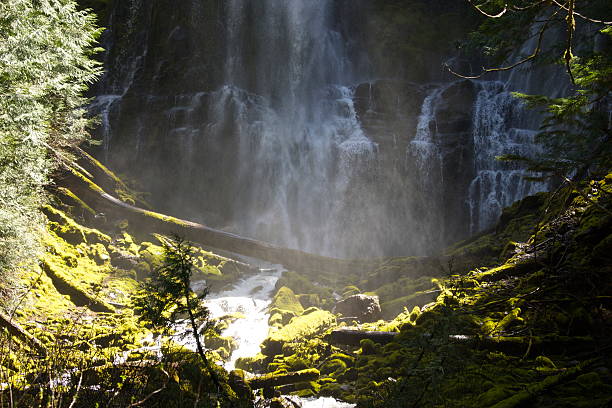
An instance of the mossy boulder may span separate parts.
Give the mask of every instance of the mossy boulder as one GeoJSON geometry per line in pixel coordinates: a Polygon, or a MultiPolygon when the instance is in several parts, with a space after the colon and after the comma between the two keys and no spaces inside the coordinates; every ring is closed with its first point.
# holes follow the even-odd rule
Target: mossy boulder
{"type": "Polygon", "coordinates": [[[334,311],[341,314],[346,317],[353,317],[362,322],[370,322],[378,320],[382,317],[382,313],[378,296],[367,295],[363,294],[356,294],[340,301],[335,306],[334,311]]]}
{"type": "Polygon", "coordinates": [[[343,360],[337,359],[332,359],[327,361],[321,366],[320,370],[322,374],[332,377],[336,378],[343,374],[348,369],[347,364],[343,360]]]}
{"type": "Polygon", "coordinates": [[[212,336],[205,336],[205,343],[206,347],[213,350],[217,350],[223,348],[227,353],[231,354],[231,352],[237,348],[237,343],[233,337],[227,337],[214,335],[212,336]]]}
{"type": "Polygon", "coordinates": [[[296,315],[300,315],[304,310],[304,308],[295,294],[290,288],[282,286],[277,292],[274,297],[270,307],[271,310],[278,309],[283,311],[287,311],[292,312],[296,315]]]}
{"type": "Polygon", "coordinates": [[[268,338],[262,343],[262,353],[269,356],[273,356],[282,353],[282,347],[284,343],[291,342],[300,339],[306,339],[321,333],[336,323],[335,315],[327,311],[321,310],[316,310],[309,314],[296,317],[288,324],[276,331],[272,331],[268,338]]]}
{"type": "Polygon", "coordinates": [[[246,371],[251,372],[260,372],[264,371],[268,357],[260,353],[255,356],[251,357],[242,357],[238,358],[235,364],[236,368],[246,371]]]}
{"type": "MultiPolygon", "coordinates": [[[[276,283],[276,288],[279,289],[284,286],[291,289],[298,294],[302,294],[317,295],[320,302],[320,306],[324,306],[333,300],[333,290],[328,286],[318,285],[313,282],[312,276],[309,277],[294,271],[285,271],[276,283]]],[[[324,276],[317,276],[317,280],[324,279],[324,276]]]]}

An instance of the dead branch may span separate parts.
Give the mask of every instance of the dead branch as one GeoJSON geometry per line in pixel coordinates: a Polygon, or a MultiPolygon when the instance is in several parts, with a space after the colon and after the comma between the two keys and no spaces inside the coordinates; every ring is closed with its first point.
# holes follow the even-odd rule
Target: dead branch
{"type": "Polygon", "coordinates": [[[476,10],[480,13],[489,18],[499,18],[503,16],[508,10],[508,7],[507,2],[504,6],[503,10],[497,14],[493,15],[487,13],[481,9],[478,5],[474,4],[472,0],[468,0],[468,1],[473,7],[476,10]]]}

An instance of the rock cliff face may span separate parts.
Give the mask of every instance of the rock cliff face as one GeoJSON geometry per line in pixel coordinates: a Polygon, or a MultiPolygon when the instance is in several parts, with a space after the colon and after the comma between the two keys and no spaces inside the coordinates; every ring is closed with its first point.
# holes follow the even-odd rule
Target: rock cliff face
{"type": "MultiPolygon", "coordinates": [[[[99,86],[92,110],[101,114],[100,138],[104,141],[99,156],[140,183],[159,210],[246,235],[328,255],[355,257],[400,254],[426,254],[492,225],[504,206],[544,187],[524,184],[521,170],[497,163],[491,157],[507,153],[520,153],[532,149],[537,120],[525,116],[508,91],[518,89],[511,80],[481,82],[452,79],[440,74],[439,63],[444,57],[441,37],[427,39],[439,54],[412,61],[416,70],[390,69],[386,56],[374,51],[373,37],[390,50],[383,40],[413,26],[410,18],[423,12],[416,9],[393,18],[387,26],[373,23],[394,10],[380,10],[364,1],[321,1],[297,4],[267,0],[152,2],[132,0],[115,2],[106,39],[106,76],[99,86]],[[422,67],[436,64],[426,75],[422,67]],[[390,73],[395,79],[380,79],[390,73]]],[[[419,54],[416,38],[405,46],[419,54]]],[[[453,10],[446,18],[461,18],[462,10],[453,10]]]]}

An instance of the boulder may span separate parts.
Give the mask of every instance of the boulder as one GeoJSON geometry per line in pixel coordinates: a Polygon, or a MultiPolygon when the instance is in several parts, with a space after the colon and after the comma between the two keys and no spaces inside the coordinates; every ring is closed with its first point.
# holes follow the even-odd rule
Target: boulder
{"type": "Polygon", "coordinates": [[[229,373],[228,379],[228,383],[234,392],[241,398],[247,399],[251,400],[253,395],[252,390],[247,381],[245,377],[245,372],[242,370],[234,370],[229,373]]]}
{"type": "Polygon", "coordinates": [[[382,316],[382,314],[378,296],[360,294],[356,294],[348,297],[345,299],[338,302],[335,307],[334,311],[341,314],[346,317],[353,317],[362,322],[371,322],[379,320],[382,316]]]}
{"type": "Polygon", "coordinates": [[[327,311],[317,309],[309,313],[296,317],[288,324],[277,330],[271,332],[269,336],[262,344],[262,354],[269,356],[273,356],[282,353],[282,348],[283,344],[312,337],[324,331],[336,323],[335,315],[327,311]]]}

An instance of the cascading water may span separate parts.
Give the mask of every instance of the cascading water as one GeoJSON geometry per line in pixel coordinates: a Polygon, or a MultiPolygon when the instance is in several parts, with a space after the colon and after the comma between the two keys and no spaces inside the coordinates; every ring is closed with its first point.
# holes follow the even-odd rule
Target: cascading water
{"type": "Polygon", "coordinates": [[[478,82],[479,90],[476,99],[473,116],[473,127],[475,170],[476,175],[469,185],[468,200],[470,211],[470,233],[478,232],[494,224],[497,220],[503,208],[528,195],[543,191],[548,187],[546,183],[525,180],[526,172],[519,164],[499,161],[497,157],[505,155],[532,157],[539,147],[534,142],[536,131],[525,127],[528,121],[523,104],[506,89],[502,82],[478,82]]]}
{"type": "Polygon", "coordinates": [[[229,371],[234,369],[237,359],[241,357],[252,357],[260,351],[260,345],[268,335],[268,320],[269,316],[268,309],[276,282],[280,276],[280,272],[274,269],[266,269],[255,275],[249,277],[236,284],[232,289],[212,294],[207,297],[206,304],[212,317],[218,319],[228,315],[238,314],[242,316],[229,325],[222,335],[234,338],[237,344],[237,349],[232,352],[230,358],[225,364],[225,368],[229,371]]]}
{"type": "MultiPolygon", "coordinates": [[[[220,335],[233,337],[236,342],[237,346],[224,366],[229,371],[234,369],[236,361],[241,357],[253,357],[260,351],[260,346],[267,336],[270,328],[268,324],[268,309],[276,282],[280,276],[282,267],[261,269],[258,274],[247,277],[239,282],[231,289],[209,295],[206,299],[206,305],[210,312],[211,317],[218,319],[225,316],[239,314],[241,317],[230,323],[220,335]]],[[[287,396],[304,408],[350,408],[356,405],[336,400],[332,398],[301,398],[293,396],[287,396]]],[[[187,346],[195,350],[195,345],[185,342],[187,346]]],[[[199,283],[195,283],[193,288],[197,291],[199,283]]]]}
{"type": "MultiPolygon", "coordinates": [[[[197,83],[190,92],[161,97],[156,84],[124,81],[113,83],[114,74],[107,77],[112,94],[98,96],[97,110],[101,112],[105,157],[120,162],[121,152],[114,154],[110,139],[127,138],[121,125],[128,121],[131,156],[124,158],[125,164],[147,167],[151,145],[159,149],[160,142],[151,140],[153,134],[163,133],[163,153],[159,165],[167,164],[167,173],[175,175],[174,193],[162,202],[162,210],[173,212],[180,207],[182,216],[198,219],[253,237],[315,252],[339,255],[363,254],[364,242],[371,242],[378,221],[370,221],[366,210],[376,197],[367,186],[376,176],[376,145],[363,133],[353,103],[353,85],[367,76],[357,60],[364,59],[350,47],[342,31],[337,2],[330,0],[304,1],[264,0],[230,0],[221,5],[219,28],[224,43],[216,50],[224,56],[214,64],[223,68],[215,81],[220,85],[212,91],[197,83]],[[125,119],[125,107],[113,113],[118,104],[128,106],[132,97],[146,87],[151,87],[142,98],[137,116],[125,119]],[[358,232],[347,235],[345,231],[349,224],[358,232]],[[160,109],[152,121],[142,118],[160,109]],[[349,193],[363,201],[358,205],[349,193]]],[[[168,36],[181,39],[187,29],[192,37],[198,37],[197,28],[177,26],[168,36]]],[[[140,66],[123,68],[130,72],[119,76],[127,77],[147,73],[146,57],[140,66]]],[[[144,183],[148,190],[154,192],[159,190],[153,173],[144,183]]],[[[146,56],[153,53],[146,44],[134,53],[146,56]]],[[[187,56],[190,64],[206,64],[202,58],[187,56]]],[[[157,62],[154,82],[163,76],[157,62]]],[[[206,10],[198,10],[192,20],[206,10]]],[[[133,7],[146,7],[134,2],[133,7]]]]}
{"type": "Polygon", "coordinates": [[[419,183],[423,189],[433,180],[443,183],[442,172],[442,155],[439,144],[435,141],[435,128],[436,124],[435,119],[435,108],[440,102],[441,96],[446,87],[435,88],[424,100],[418,119],[415,138],[409,143],[408,157],[413,159],[420,173],[418,177],[419,183]]]}
{"type": "MultiPolygon", "coordinates": [[[[408,146],[407,159],[415,164],[419,190],[435,205],[447,205],[443,196],[453,182],[445,182],[445,176],[460,170],[451,168],[447,160],[458,154],[447,146],[448,140],[463,134],[462,143],[470,147],[470,161],[462,164],[472,168],[463,196],[467,205],[469,233],[476,233],[493,225],[497,220],[503,208],[524,197],[547,189],[547,183],[529,181],[525,178],[528,174],[520,164],[497,160],[498,156],[511,155],[532,157],[539,149],[534,140],[538,121],[508,89],[509,84],[498,81],[475,81],[463,86],[475,95],[465,115],[470,125],[454,132],[442,131],[438,128],[438,121],[449,120],[448,94],[452,94],[451,89],[462,83],[454,82],[440,85],[432,89],[424,100],[419,117],[415,137],[408,146]]],[[[444,210],[432,210],[432,218],[444,210]]],[[[439,225],[442,231],[445,225],[439,225]]]]}
{"type": "Polygon", "coordinates": [[[225,85],[211,97],[210,128],[206,137],[223,143],[229,136],[237,139],[235,176],[240,186],[238,206],[231,222],[244,234],[312,251],[331,254],[335,251],[334,243],[342,242],[338,221],[345,205],[346,192],[351,182],[360,183],[365,173],[370,172],[375,156],[375,146],[362,132],[352,101],[352,91],[346,86],[357,80],[342,37],[334,28],[332,19],[333,1],[292,2],[273,0],[254,2],[246,0],[233,0],[227,4],[225,85]],[[245,43],[254,49],[245,51],[245,43]]]}
{"type": "Polygon", "coordinates": [[[492,224],[504,206],[544,187],[525,183],[518,168],[494,161],[495,155],[532,149],[534,123],[523,125],[523,114],[508,92],[539,81],[536,74],[520,75],[521,83],[511,87],[512,77],[504,83],[459,81],[438,85],[409,84],[400,80],[376,80],[356,30],[366,9],[362,0],[314,0],[310,1],[256,0],[157,2],[130,0],[116,2],[107,39],[106,73],[92,110],[101,114],[102,155],[114,169],[138,179],[157,210],[239,234],[326,255],[350,257],[430,254],[492,224]]]}

